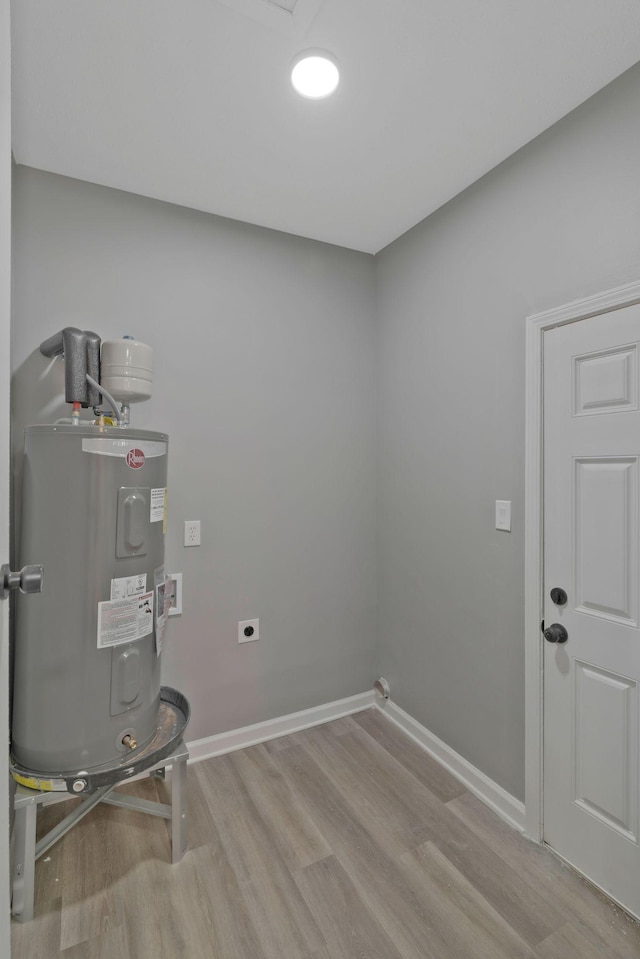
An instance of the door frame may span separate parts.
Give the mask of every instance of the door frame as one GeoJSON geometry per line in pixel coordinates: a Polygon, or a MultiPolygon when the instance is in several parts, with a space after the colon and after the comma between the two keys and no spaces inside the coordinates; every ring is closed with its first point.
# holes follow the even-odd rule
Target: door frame
{"type": "MultiPolygon", "coordinates": [[[[0,0],[0,332],[3,344],[3,354],[0,358],[0,442],[4,443],[0,456],[0,565],[9,561],[8,505],[9,501],[9,449],[10,361],[9,357],[10,335],[11,221],[11,80],[10,9],[9,0],[0,0]]],[[[0,735],[0,759],[2,766],[0,773],[0,955],[10,955],[10,892],[9,779],[7,759],[9,736],[9,674],[8,604],[4,602],[0,611],[0,735]]]]}
{"type": "Polygon", "coordinates": [[[543,344],[545,332],[556,327],[640,303],[640,281],[619,287],[542,312],[526,317],[526,398],[525,453],[525,827],[524,834],[537,843],[543,842],[543,650],[540,626],[543,615],[544,503],[543,470],[543,344]]]}

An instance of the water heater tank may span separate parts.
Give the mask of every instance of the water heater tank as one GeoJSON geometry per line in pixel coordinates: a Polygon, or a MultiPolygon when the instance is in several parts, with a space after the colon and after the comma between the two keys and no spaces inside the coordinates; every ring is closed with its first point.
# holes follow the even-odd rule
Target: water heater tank
{"type": "Polygon", "coordinates": [[[44,587],[41,594],[17,598],[15,623],[12,748],[15,761],[30,770],[69,775],[109,763],[120,763],[154,738],[160,699],[159,631],[162,627],[164,571],[164,544],[168,437],[162,433],[86,425],[43,425],[26,427],[19,557],[19,565],[44,564],[44,587]]]}

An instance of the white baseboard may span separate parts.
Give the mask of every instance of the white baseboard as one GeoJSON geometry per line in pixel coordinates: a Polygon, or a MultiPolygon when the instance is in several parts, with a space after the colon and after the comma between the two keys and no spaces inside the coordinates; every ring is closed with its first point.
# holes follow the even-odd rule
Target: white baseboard
{"type": "Polygon", "coordinates": [[[337,701],[187,743],[190,763],[197,762],[293,733],[374,707],[452,773],[466,788],[480,799],[518,832],[524,832],[525,806],[390,700],[385,703],[372,690],[337,701]]]}
{"type": "Polygon", "coordinates": [[[475,795],[511,826],[522,833],[525,826],[525,805],[514,797],[457,753],[450,747],[390,700],[382,705],[380,698],[376,697],[376,706],[383,715],[401,729],[414,741],[423,748],[442,765],[470,791],[475,795]]]}
{"type": "Polygon", "coordinates": [[[189,762],[200,761],[296,732],[359,712],[374,705],[376,696],[372,690],[357,695],[305,710],[187,743],[189,754],[189,762]]]}

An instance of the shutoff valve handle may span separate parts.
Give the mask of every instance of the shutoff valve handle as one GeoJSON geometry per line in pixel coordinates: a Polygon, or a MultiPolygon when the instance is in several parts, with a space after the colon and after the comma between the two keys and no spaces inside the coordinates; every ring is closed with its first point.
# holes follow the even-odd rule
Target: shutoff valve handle
{"type": "Polygon", "coordinates": [[[29,565],[24,567],[19,571],[11,571],[9,564],[5,564],[0,567],[0,600],[6,600],[10,591],[14,589],[18,589],[25,594],[38,593],[42,592],[43,578],[43,565],[29,565]]]}

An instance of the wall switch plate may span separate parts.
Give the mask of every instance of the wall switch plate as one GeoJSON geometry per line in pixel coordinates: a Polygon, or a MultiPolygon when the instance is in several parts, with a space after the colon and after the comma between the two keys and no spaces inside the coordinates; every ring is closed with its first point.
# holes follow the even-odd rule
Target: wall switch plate
{"type": "Polygon", "coordinates": [[[190,520],[184,522],[184,547],[193,547],[201,545],[201,520],[190,520]]]}
{"type": "Polygon", "coordinates": [[[511,531],[511,501],[503,501],[497,500],[495,504],[495,528],[498,530],[511,531]]]}
{"type": "Polygon", "coordinates": [[[259,638],[259,618],[250,620],[238,622],[238,643],[244,643],[257,641],[259,638]]]}
{"type": "Polygon", "coordinates": [[[167,585],[166,587],[169,591],[169,596],[170,606],[168,614],[170,616],[180,615],[182,612],[182,573],[167,573],[167,585]]]}

